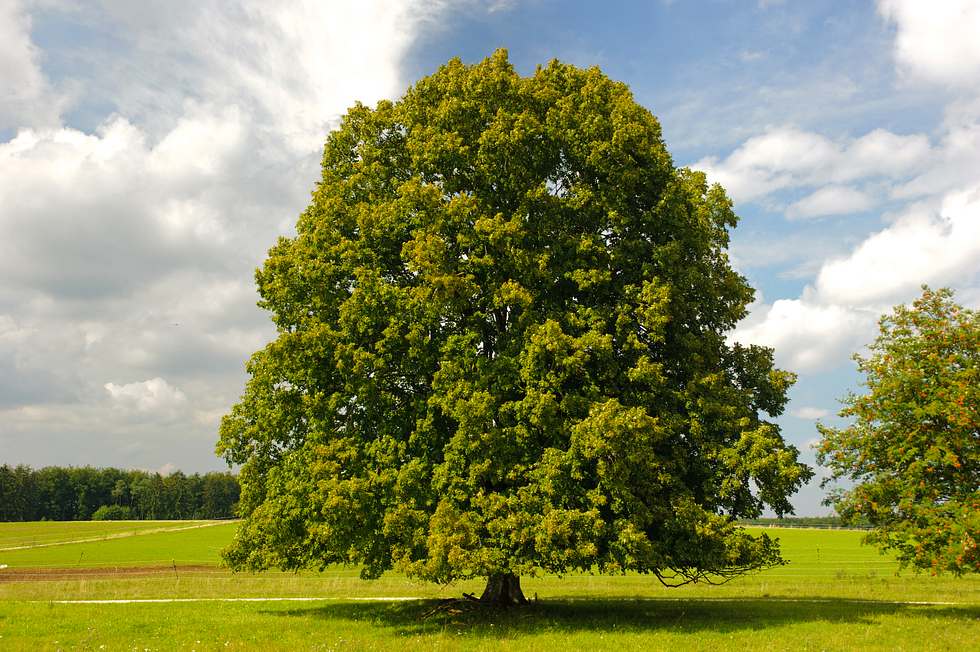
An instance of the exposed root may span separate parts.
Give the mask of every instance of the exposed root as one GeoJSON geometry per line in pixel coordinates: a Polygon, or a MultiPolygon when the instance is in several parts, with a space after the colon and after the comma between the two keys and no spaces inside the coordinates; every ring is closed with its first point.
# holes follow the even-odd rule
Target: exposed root
{"type": "Polygon", "coordinates": [[[441,600],[436,606],[422,614],[420,618],[424,620],[428,619],[434,616],[457,616],[488,606],[472,595],[464,593],[464,598],[453,598],[441,600]]]}

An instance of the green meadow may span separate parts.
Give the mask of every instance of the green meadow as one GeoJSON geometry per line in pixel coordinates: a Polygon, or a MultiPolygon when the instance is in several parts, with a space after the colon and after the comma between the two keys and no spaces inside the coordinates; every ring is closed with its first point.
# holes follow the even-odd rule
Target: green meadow
{"type": "Polygon", "coordinates": [[[355,568],[330,567],[323,572],[235,574],[219,567],[219,552],[232,536],[236,523],[224,523],[180,530],[189,523],[98,524],[109,529],[95,530],[90,523],[0,523],[0,548],[10,548],[36,535],[38,542],[84,541],[0,552],[0,619],[0,649],[210,650],[247,649],[315,650],[402,649],[469,650],[685,649],[940,650],[972,649],[980,638],[980,578],[898,574],[895,562],[860,544],[862,532],[840,530],[766,529],[780,539],[788,564],[718,586],[696,585],[666,590],[653,578],[633,574],[613,577],[582,574],[522,579],[525,593],[535,601],[530,607],[501,611],[442,601],[483,588],[479,580],[443,587],[415,582],[392,573],[377,581],[361,581],[355,568]],[[83,600],[158,600],[162,602],[87,603],[83,600]]]}
{"type": "Polygon", "coordinates": [[[122,538],[132,535],[154,533],[165,531],[178,531],[223,523],[220,521],[88,521],[66,522],[47,521],[22,523],[0,523],[0,553],[7,557],[11,549],[45,546],[54,546],[81,540],[106,540],[117,537],[122,538]]]}
{"type": "Polygon", "coordinates": [[[236,526],[233,522],[182,521],[168,522],[155,521],[139,528],[140,522],[126,522],[103,530],[81,527],[74,533],[74,526],[88,526],[91,522],[36,523],[0,523],[0,563],[13,568],[59,568],[111,566],[156,565],[218,565],[220,549],[226,546],[236,526]],[[28,532],[38,525],[56,526],[42,529],[43,545],[10,550],[25,543],[7,545],[7,541],[26,541],[28,532]]]}

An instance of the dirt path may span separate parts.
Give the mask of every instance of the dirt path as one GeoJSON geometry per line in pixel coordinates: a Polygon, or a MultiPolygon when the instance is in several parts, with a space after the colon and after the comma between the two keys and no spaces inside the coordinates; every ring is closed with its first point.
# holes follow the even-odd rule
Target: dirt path
{"type": "Polygon", "coordinates": [[[367,602],[391,602],[420,601],[426,598],[412,596],[384,596],[380,597],[253,597],[231,598],[171,598],[149,599],[110,599],[78,600],[36,600],[30,602],[56,604],[117,604],[172,603],[223,602],[310,602],[323,601],[346,602],[352,601],[367,602]]]}
{"type": "Polygon", "coordinates": [[[52,568],[39,567],[13,568],[0,569],[0,584],[7,582],[28,582],[82,579],[118,579],[149,576],[212,573],[224,573],[223,569],[210,565],[161,565],[147,566],[84,567],[52,568]]]}
{"type": "Polygon", "coordinates": [[[148,534],[172,532],[209,527],[226,524],[234,521],[225,520],[187,526],[154,528],[109,534],[81,539],[42,543],[10,547],[0,548],[0,553],[5,552],[73,544],[94,542],[138,536],[148,534]]]}

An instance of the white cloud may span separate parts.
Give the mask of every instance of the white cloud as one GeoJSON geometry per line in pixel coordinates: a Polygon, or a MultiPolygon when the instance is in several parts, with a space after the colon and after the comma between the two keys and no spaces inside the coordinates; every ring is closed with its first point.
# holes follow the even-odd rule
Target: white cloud
{"type": "Polygon", "coordinates": [[[929,165],[911,179],[892,188],[890,194],[894,199],[905,200],[929,196],[940,196],[946,192],[958,190],[977,183],[980,169],[980,95],[973,102],[956,102],[946,109],[945,131],[938,146],[929,160],[929,165]]]}
{"type": "Polygon", "coordinates": [[[400,68],[404,55],[424,27],[435,25],[446,3],[417,0],[366,2],[301,0],[282,4],[251,0],[231,4],[215,0],[195,2],[172,2],[152,7],[125,2],[105,3],[88,11],[84,19],[123,36],[133,52],[127,58],[110,51],[94,66],[85,84],[115,102],[117,111],[155,133],[166,131],[186,100],[219,107],[234,105],[257,117],[251,127],[281,140],[293,153],[320,150],[326,132],[355,101],[371,104],[404,91],[400,68]]]}
{"type": "Polygon", "coordinates": [[[889,302],[895,301],[914,293],[921,284],[944,285],[955,282],[968,281],[980,271],[980,184],[969,190],[947,194],[938,213],[932,213],[921,207],[884,229],[870,236],[846,258],[826,262],[816,280],[817,293],[827,300],[850,305],[889,302]]]}
{"type": "Polygon", "coordinates": [[[162,378],[158,377],[140,382],[136,382],[120,385],[110,382],[103,386],[114,402],[125,407],[135,409],[141,412],[150,412],[173,409],[182,405],[187,401],[185,394],[162,378]]]}
{"type": "Polygon", "coordinates": [[[777,300],[773,304],[755,306],[750,317],[737,327],[733,340],[775,347],[778,362],[793,370],[808,371],[832,368],[843,363],[848,353],[858,350],[874,338],[876,318],[895,304],[907,301],[917,295],[921,284],[947,285],[968,290],[961,300],[969,306],[972,297],[980,296],[971,291],[980,280],[980,184],[967,190],[949,193],[944,197],[938,210],[929,209],[929,204],[917,204],[890,225],[868,236],[846,256],[825,261],[816,276],[815,282],[806,288],[799,298],[777,300]]]}
{"type": "Polygon", "coordinates": [[[170,475],[179,470],[177,466],[172,463],[168,462],[156,469],[155,472],[165,477],[170,475]]]}
{"type": "MultiPolygon", "coordinates": [[[[928,165],[933,154],[928,138],[922,134],[898,135],[883,129],[876,129],[849,143],[842,150],[834,168],[827,171],[829,180],[839,182],[869,177],[901,178],[928,165]]],[[[821,174],[818,179],[824,178],[821,174]]]]}
{"type": "Polygon", "coordinates": [[[104,2],[84,8],[46,2],[40,19],[54,19],[80,39],[97,33],[98,41],[60,43],[55,61],[83,58],[87,65],[60,71],[55,83],[46,79],[40,64],[46,55],[30,42],[30,17],[15,3],[0,1],[0,134],[8,125],[16,135],[0,145],[0,418],[6,425],[0,436],[0,448],[18,452],[13,462],[114,464],[151,468],[166,460],[188,470],[217,466],[213,451],[216,421],[242,392],[244,360],[275,333],[257,306],[252,273],[278,235],[289,232],[318,177],[320,155],[327,132],[356,100],[370,104],[405,90],[402,67],[407,49],[446,7],[446,2],[303,2],[283,4],[174,1],[165,5],[104,2]],[[78,102],[63,111],[65,118],[105,116],[98,127],[61,124],[58,98],[70,95],[78,102]],[[93,441],[91,450],[79,451],[76,441],[93,441]],[[17,80],[17,97],[7,92],[10,79],[17,80]]]}
{"type": "Polygon", "coordinates": [[[30,39],[31,19],[18,0],[4,0],[0,5],[0,101],[0,129],[19,126],[38,126],[49,125],[57,122],[62,100],[53,94],[39,66],[40,52],[30,39]]]}
{"type": "Polygon", "coordinates": [[[152,149],[144,166],[151,173],[165,179],[185,183],[209,184],[214,177],[222,173],[228,167],[229,159],[245,141],[246,119],[235,105],[219,109],[189,104],[184,114],[173,129],[152,149]]]}
{"type": "Polygon", "coordinates": [[[871,208],[875,203],[874,199],[868,194],[848,186],[836,185],[830,185],[823,187],[789,206],[786,210],[786,215],[791,218],[805,218],[861,212],[871,208]]]}
{"type": "Polygon", "coordinates": [[[749,63],[762,60],[768,57],[769,53],[763,50],[743,50],[738,53],[739,60],[749,63]]]}
{"type": "Polygon", "coordinates": [[[830,415],[829,411],[824,409],[810,406],[805,406],[792,410],[790,415],[798,418],[808,420],[815,420],[824,418],[830,415]]]}
{"type": "Polygon", "coordinates": [[[731,339],[748,344],[758,344],[774,348],[777,364],[793,371],[812,371],[831,368],[839,365],[845,354],[866,343],[872,331],[877,313],[831,304],[824,304],[810,296],[805,298],[776,300],[773,304],[755,306],[748,318],[737,327],[731,339]]]}
{"type": "Polygon", "coordinates": [[[286,136],[296,149],[320,149],[327,126],[357,100],[370,103],[399,92],[398,65],[415,32],[413,22],[422,5],[414,3],[308,2],[294,4],[247,2],[241,13],[228,21],[226,12],[205,11],[195,26],[193,46],[211,66],[228,73],[221,76],[228,86],[216,93],[252,97],[277,123],[277,131],[286,136]]]}
{"type": "Polygon", "coordinates": [[[789,232],[771,231],[764,226],[752,230],[735,229],[729,249],[729,254],[735,268],[754,277],[754,271],[769,269],[783,279],[813,279],[825,260],[831,257],[838,257],[853,247],[854,236],[845,236],[817,225],[799,225],[789,232]]]}
{"type": "Polygon", "coordinates": [[[901,69],[914,78],[956,86],[964,86],[976,89],[980,76],[980,5],[974,0],[943,0],[939,2],[926,2],[922,0],[878,0],[879,13],[896,25],[897,32],[893,52],[901,69]]]}
{"type": "Polygon", "coordinates": [[[823,167],[839,155],[839,148],[828,139],[822,136],[790,127],[785,127],[772,130],[760,136],[748,140],[745,144],[730,155],[727,162],[733,169],[753,169],[783,171],[791,173],[808,173],[814,169],[823,167]]]}
{"type": "Polygon", "coordinates": [[[156,147],[149,147],[145,133],[122,118],[114,118],[93,135],[68,128],[23,131],[6,143],[0,143],[0,242],[0,276],[54,296],[94,296],[127,292],[182,265],[211,266],[220,259],[215,248],[245,213],[228,214],[225,192],[235,180],[232,158],[242,156],[233,115],[227,112],[217,126],[212,118],[185,119],[156,147]],[[187,131],[195,132],[193,138],[185,138],[187,131]]]}
{"type": "Polygon", "coordinates": [[[710,157],[694,163],[692,167],[706,171],[710,182],[719,182],[737,202],[750,201],[777,190],[801,183],[794,178],[802,171],[825,167],[836,154],[836,149],[828,139],[790,127],[773,129],[762,135],[751,138],[733,152],[724,160],[710,157]]]}
{"type": "Polygon", "coordinates": [[[510,11],[518,2],[518,0],[491,0],[487,5],[487,12],[491,14],[496,13],[510,11]]]}
{"type": "Polygon", "coordinates": [[[880,128],[852,140],[833,140],[825,136],[789,127],[772,128],[744,142],[727,157],[706,158],[700,164],[714,181],[721,181],[737,201],[764,201],[769,209],[783,209],[789,218],[865,212],[887,203],[884,224],[866,233],[843,256],[838,249],[813,268],[812,280],[797,297],[755,306],[752,315],[736,329],[735,340],[775,346],[777,359],[787,367],[805,372],[836,367],[846,362],[846,356],[871,341],[877,316],[918,295],[920,284],[948,285],[962,292],[961,302],[976,301],[980,272],[980,41],[980,5],[953,1],[942,5],[900,0],[879,2],[880,13],[898,26],[894,54],[907,78],[950,85],[960,94],[948,107],[938,136],[933,142],[924,134],[900,135],[880,128]],[[788,190],[812,189],[807,195],[786,207],[782,202],[788,190]]]}
{"type": "Polygon", "coordinates": [[[932,155],[928,139],[922,135],[899,135],[880,129],[872,131],[857,139],[834,141],[824,136],[792,127],[776,127],[747,140],[726,158],[706,157],[691,166],[705,171],[710,181],[721,183],[736,202],[749,202],[787,188],[816,187],[828,184],[839,184],[867,178],[905,179],[924,168],[932,155]]]}
{"type": "Polygon", "coordinates": [[[400,61],[421,27],[444,7],[412,1],[395,3],[305,2],[281,5],[249,1],[236,8],[219,2],[170,3],[165,7],[137,7],[129,3],[104,3],[81,13],[52,4],[49,11],[114,30],[131,45],[131,51],[101,50],[95,43],[85,53],[93,62],[86,86],[115,102],[116,113],[92,133],[67,126],[19,130],[14,138],[0,145],[0,274],[9,283],[60,298],[122,296],[188,267],[209,272],[222,269],[247,279],[276,235],[291,228],[316,179],[320,152],[328,128],[356,101],[372,102],[401,92],[400,61]]]}

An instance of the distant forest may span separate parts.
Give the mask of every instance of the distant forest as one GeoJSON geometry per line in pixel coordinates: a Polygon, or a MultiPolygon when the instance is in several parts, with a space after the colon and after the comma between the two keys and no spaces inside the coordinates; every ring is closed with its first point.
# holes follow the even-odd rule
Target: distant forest
{"type": "Polygon", "coordinates": [[[845,522],[840,517],[834,516],[804,517],[787,516],[780,518],[741,519],[737,522],[743,525],[786,527],[803,527],[829,529],[845,528],[850,529],[869,529],[871,524],[862,518],[855,522],[845,522]]]}
{"type": "Polygon", "coordinates": [[[231,517],[235,515],[240,491],[237,477],[227,472],[186,475],[178,471],[165,476],[144,471],[85,467],[47,467],[36,469],[21,465],[14,467],[3,464],[0,468],[0,521],[78,520],[171,519],[206,519],[231,517]]]}

